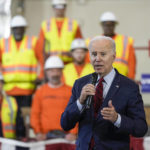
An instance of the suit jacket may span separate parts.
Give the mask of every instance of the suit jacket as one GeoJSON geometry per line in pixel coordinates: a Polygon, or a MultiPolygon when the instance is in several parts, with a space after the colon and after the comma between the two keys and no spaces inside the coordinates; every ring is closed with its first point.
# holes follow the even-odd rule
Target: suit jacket
{"type": "Polygon", "coordinates": [[[103,119],[100,111],[96,118],[94,118],[93,105],[91,105],[90,109],[85,110],[81,113],[79,110],[76,102],[79,97],[83,86],[91,82],[92,74],[88,75],[77,80],[74,85],[72,91],[72,95],[68,104],[64,112],[61,117],[61,125],[63,129],[67,131],[71,129],[75,126],[78,121],[79,123],[78,139],[76,140],[77,150],[88,150],[92,135],[94,137],[96,150],[129,150],[129,135],[132,135],[136,137],[140,137],[144,136],[147,131],[147,124],[145,119],[145,115],[142,98],[140,94],[138,85],[133,81],[122,75],[116,70],[116,75],[108,92],[101,106],[100,110],[105,107],[108,107],[108,101],[111,100],[116,110],[121,116],[121,124],[119,128],[115,127],[114,124],[109,121],[103,119]]]}

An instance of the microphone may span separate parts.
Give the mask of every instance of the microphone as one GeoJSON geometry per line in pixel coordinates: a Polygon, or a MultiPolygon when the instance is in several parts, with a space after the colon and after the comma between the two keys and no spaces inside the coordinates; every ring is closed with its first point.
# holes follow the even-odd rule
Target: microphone
{"type": "MultiPolygon", "coordinates": [[[[86,109],[89,109],[91,105],[92,99],[93,96],[91,95],[90,94],[87,98],[85,106],[86,109]]],[[[97,76],[98,78],[97,73],[94,72],[92,75],[91,85],[92,83],[95,87],[95,85],[97,81],[97,76]]]]}

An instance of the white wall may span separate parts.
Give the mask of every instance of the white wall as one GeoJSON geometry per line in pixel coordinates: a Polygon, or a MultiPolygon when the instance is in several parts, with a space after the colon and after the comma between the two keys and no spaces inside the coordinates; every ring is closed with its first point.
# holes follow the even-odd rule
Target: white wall
{"type": "MultiPolygon", "coordinates": [[[[99,22],[99,18],[102,13],[106,11],[111,11],[115,13],[119,21],[119,24],[116,29],[116,32],[119,33],[132,36],[134,38],[135,42],[135,46],[148,46],[148,40],[150,40],[150,16],[149,18],[150,10],[150,0],[69,0],[67,12],[67,16],[77,19],[79,21],[83,34],[85,38],[94,36],[102,33],[101,26],[100,28],[99,22]],[[82,3],[84,4],[80,4],[80,1],[84,2],[82,3]]],[[[45,19],[47,19],[53,15],[52,9],[50,4],[50,0],[26,0],[25,3],[25,16],[27,19],[30,25],[27,31],[28,35],[38,35],[40,27],[41,21],[45,19]]],[[[148,55],[148,51],[136,51],[137,61],[137,70],[136,79],[140,81],[141,74],[144,73],[150,73],[150,58],[148,55]]],[[[143,94],[143,96],[145,104],[150,104],[150,94],[143,94]]],[[[12,11],[15,12],[15,10],[12,11]]]]}

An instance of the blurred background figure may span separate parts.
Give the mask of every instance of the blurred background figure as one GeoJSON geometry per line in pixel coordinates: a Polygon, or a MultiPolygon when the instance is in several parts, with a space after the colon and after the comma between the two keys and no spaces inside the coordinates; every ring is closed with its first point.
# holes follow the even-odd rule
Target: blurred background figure
{"type": "Polygon", "coordinates": [[[11,138],[13,139],[16,138],[16,132],[17,128],[16,124],[17,110],[17,106],[16,99],[10,96],[9,96],[4,92],[3,87],[4,80],[2,74],[0,74],[0,137],[11,138]]]}
{"type": "Polygon", "coordinates": [[[59,55],[64,62],[65,64],[73,60],[70,54],[70,52],[71,42],[76,38],[82,38],[82,34],[81,33],[80,28],[76,20],[73,19],[73,20],[65,16],[67,5],[67,4],[66,0],[52,0],[52,6],[54,14],[54,17],[50,18],[49,20],[43,21],[41,26],[40,33],[38,41],[36,48],[41,54],[42,57],[44,53],[44,59],[51,55],[59,55]]]}
{"type": "Polygon", "coordinates": [[[128,36],[115,33],[115,28],[118,23],[118,21],[115,15],[111,12],[105,12],[101,15],[100,19],[100,23],[102,27],[103,31],[103,35],[111,37],[115,42],[116,44],[116,58],[114,64],[113,62],[113,67],[114,67],[122,74],[132,79],[135,79],[136,67],[136,62],[135,51],[133,45],[133,40],[132,38],[128,36]]]}
{"type": "Polygon", "coordinates": [[[64,64],[58,56],[52,56],[47,59],[44,67],[46,75],[48,82],[42,85],[36,92],[33,101],[31,111],[31,125],[36,135],[36,139],[39,140],[43,140],[47,138],[59,137],[63,137],[69,140],[75,140],[77,131],[76,127],[72,132],[68,133],[64,133],[60,125],[60,119],[61,115],[65,108],[68,102],[71,95],[71,88],[68,86],[62,83],[61,78],[62,80],[62,69],[64,68],[64,64]]]}
{"type": "MultiPolygon", "coordinates": [[[[111,12],[105,12],[101,15],[100,20],[100,24],[102,27],[103,31],[103,35],[111,37],[115,42],[116,46],[116,58],[113,64],[113,67],[117,69],[119,72],[120,73],[132,79],[135,79],[136,69],[136,60],[135,51],[133,45],[133,38],[128,36],[115,33],[115,29],[118,24],[118,21],[115,15],[111,12]]],[[[88,55],[86,57],[86,62],[89,62],[89,52],[88,55]]],[[[90,41],[90,39],[86,39],[86,44],[88,45],[90,41]]]]}
{"type": "Polygon", "coordinates": [[[0,0],[0,38],[4,38],[2,37],[8,38],[10,34],[10,27],[11,13],[11,5],[12,1],[11,3],[12,0],[0,0]]]}
{"type": "Polygon", "coordinates": [[[36,53],[34,49],[36,42],[36,38],[25,35],[26,28],[27,26],[27,22],[25,18],[22,16],[18,15],[14,17],[13,17],[11,21],[11,23],[12,35],[7,39],[1,39],[0,42],[0,62],[2,67],[2,71],[4,79],[4,89],[9,96],[13,96],[16,98],[18,106],[17,121],[18,126],[17,137],[24,137],[25,135],[25,129],[22,116],[21,115],[21,110],[19,110],[23,107],[27,107],[31,105],[32,95],[36,87],[35,82],[37,79],[37,62],[38,64],[37,58],[38,60],[36,53]]]}
{"type": "Polygon", "coordinates": [[[72,87],[76,79],[77,79],[86,75],[90,73],[93,73],[94,71],[93,67],[90,63],[86,63],[85,61],[86,55],[88,50],[85,43],[83,39],[78,39],[80,38],[76,39],[72,42],[71,47],[71,53],[73,58],[73,62],[66,65],[63,72],[64,78],[66,84],[72,87]]]}

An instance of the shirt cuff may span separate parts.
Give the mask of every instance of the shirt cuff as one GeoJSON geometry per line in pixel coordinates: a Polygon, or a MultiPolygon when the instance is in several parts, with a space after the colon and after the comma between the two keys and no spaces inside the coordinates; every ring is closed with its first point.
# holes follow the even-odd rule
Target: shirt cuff
{"type": "Polygon", "coordinates": [[[118,127],[119,128],[121,124],[121,116],[122,115],[118,114],[118,117],[115,123],[114,122],[114,126],[118,127]]]}
{"type": "Polygon", "coordinates": [[[79,101],[79,99],[76,101],[77,105],[77,106],[80,112],[82,110],[83,106],[79,101]]]}

